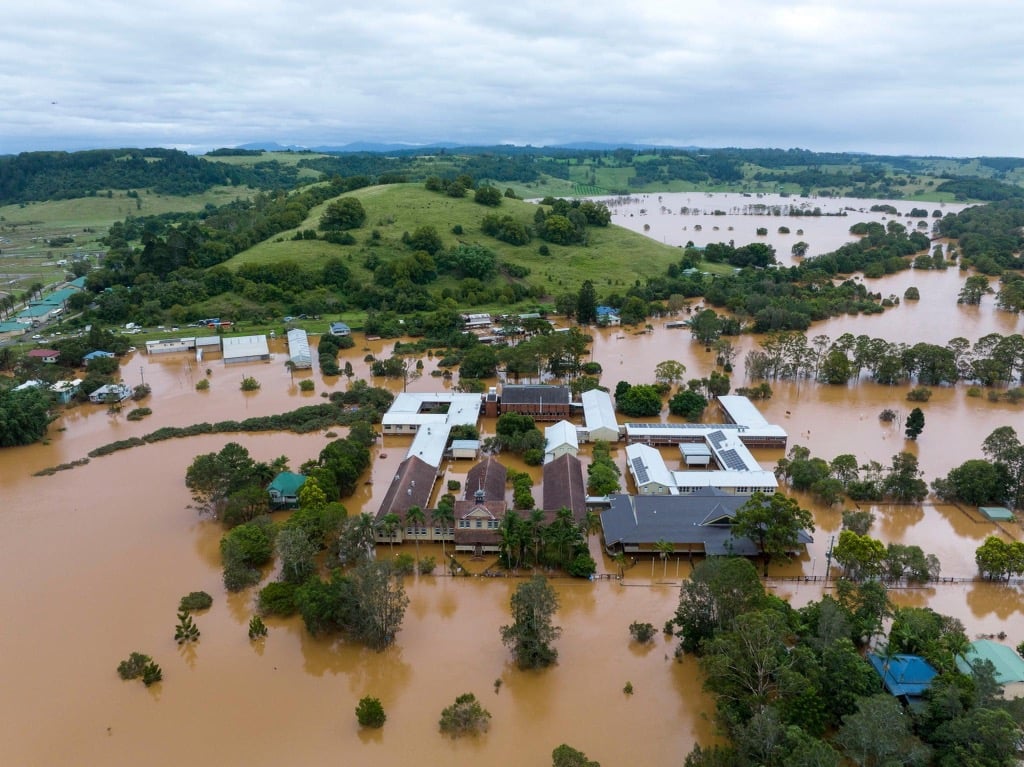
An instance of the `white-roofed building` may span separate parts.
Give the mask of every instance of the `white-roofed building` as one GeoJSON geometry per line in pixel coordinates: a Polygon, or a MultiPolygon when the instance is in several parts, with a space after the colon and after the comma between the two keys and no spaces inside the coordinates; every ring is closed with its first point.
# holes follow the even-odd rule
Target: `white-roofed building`
{"type": "Polygon", "coordinates": [[[641,443],[626,446],[627,467],[636,485],[638,493],[644,495],[672,495],[677,494],[674,479],[671,472],[666,465],[662,456],[657,449],[641,443]]]}
{"type": "Polygon", "coordinates": [[[479,419],[482,399],[483,395],[471,393],[414,393],[404,392],[397,395],[391,406],[382,418],[382,429],[385,434],[400,434],[417,432],[423,425],[434,424],[467,425],[476,424],[479,419]]]}
{"type": "Polygon", "coordinates": [[[681,444],[679,448],[704,447],[706,456],[714,458],[717,468],[708,470],[671,471],[658,449],[642,443],[635,443],[627,446],[627,465],[640,494],[649,495],[661,494],[666,495],[688,494],[710,487],[735,495],[748,495],[758,492],[769,494],[776,492],[779,483],[773,472],[763,469],[734,433],[715,430],[706,436],[704,445],[681,444]]]}
{"type": "Polygon", "coordinates": [[[312,358],[306,331],[300,328],[288,330],[287,337],[289,352],[289,360],[295,369],[307,369],[312,367],[312,358]]]}
{"type": "Polygon", "coordinates": [[[270,354],[266,335],[252,335],[248,336],[223,336],[222,342],[223,362],[227,364],[270,360],[270,354]]]}
{"type": "Polygon", "coordinates": [[[438,424],[428,424],[418,430],[406,456],[415,457],[435,468],[439,467],[443,460],[451,430],[451,424],[442,423],[438,424]]]}
{"type": "Polygon", "coordinates": [[[683,459],[687,466],[707,466],[711,463],[712,454],[711,450],[706,443],[679,443],[679,449],[683,459]]]}
{"type": "Polygon", "coordinates": [[[725,395],[717,397],[717,401],[728,422],[745,425],[750,428],[764,427],[770,425],[761,413],[748,397],[737,395],[725,395]]]}
{"type": "Polygon", "coordinates": [[[479,419],[482,400],[482,394],[466,393],[413,393],[403,392],[397,396],[382,420],[382,430],[384,434],[414,434],[415,438],[407,454],[437,468],[443,460],[452,427],[459,425],[475,425],[479,419]]]}
{"type": "Polygon", "coordinates": [[[593,389],[582,393],[581,397],[584,410],[584,416],[587,432],[587,439],[592,442],[598,440],[613,442],[619,440],[619,428],[612,399],[609,393],[599,389],[593,389]]]}
{"type": "Polygon", "coordinates": [[[579,447],[578,437],[575,425],[567,421],[563,420],[545,428],[545,463],[552,461],[564,455],[578,456],[579,447]]]}

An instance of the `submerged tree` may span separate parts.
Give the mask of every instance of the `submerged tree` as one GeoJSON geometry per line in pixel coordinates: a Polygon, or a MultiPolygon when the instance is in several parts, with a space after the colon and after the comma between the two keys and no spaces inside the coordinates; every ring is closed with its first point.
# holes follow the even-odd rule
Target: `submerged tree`
{"type": "Polygon", "coordinates": [[[919,407],[915,407],[910,413],[906,420],[905,436],[909,439],[916,440],[923,430],[925,423],[925,418],[922,411],[919,407]]]}
{"type": "Polygon", "coordinates": [[[562,628],[552,625],[552,618],[559,605],[556,591],[543,576],[535,576],[516,589],[511,599],[511,608],[515,623],[500,628],[503,643],[512,650],[518,666],[522,669],[546,667],[554,663],[559,653],[552,645],[561,633],[562,628]]]}
{"type": "Polygon", "coordinates": [[[199,639],[200,633],[191,616],[187,611],[182,611],[177,614],[178,622],[176,627],[174,636],[175,640],[178,644],[184,644],[194,642],[199,639]]]}
{"type": "Polygon", "coordinates": [[[475,734],[487,731],[491,717],[490,713],[480,704],[473,693],[466,693],[458,696],[453,704],[443,709],[439,723],[440,731],[454,738],[467,734],[475,734]]]}
{"type": "Polygon", "coordinates": [[[733,520],[732,533],[735,538],[748,538],[757,544],[763,556],[763,575],[767,578],[769,562],[778,558],[788,559],[791,553],[799,546],[801,533],[815,531],[813,517],[809,511],[800,507],[796,500],[777,492],[769,497],[761,493],[755,493],[737,510],[733,520]]]}
{"type": "Polygon", "coordinates": [[[379,728],[383,726],[387,718],[382,703],[378,698],[367,696],[360,700],[355,710],[358,722],[362,727],[379,728]]]}

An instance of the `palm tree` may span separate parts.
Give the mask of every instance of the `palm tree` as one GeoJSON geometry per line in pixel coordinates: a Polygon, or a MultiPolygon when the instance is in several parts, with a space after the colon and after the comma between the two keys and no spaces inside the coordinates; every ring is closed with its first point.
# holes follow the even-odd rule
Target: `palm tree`
{"type": "Polygon", "coordinates": [[[626,557],[624,552],[618,552],[611,558],[616,564],[618,568],[618,576],[621,580],[624,574],[624,566],[626,562],[626,557]]]}
{"type": "Polygon", "coordinates": [[[664,539],[659,539],[654,545],[663,561],[663,579],[667,574],[667,566],[668,556],[675,551],[674,544],[664,539]]]}
{"type": "Polygon", "coordinates": [[[540,557],[540,550],[543,544],[546,531],[544,525],[544,513],[539,509],[533,509],[524,524],[523,542],[524,548],[532,547],[533,551],[533,565],[535,566],[539,563],[540,557]]]}
{"type": "Polygon", "coordinates": [[[367,560],[371,562],[374,558],[376,533],[377,531],[375,521],[373,516],[367,513],[361,513],[355,523],[356,537],[359,542],[359,546],[365,550],[367,560]]]}
{"type": "Polygon", "coordinates": [[[582,535],[579,528],[576,524],[570,509],[564,507],[556,512],[556,518],[550,526],[549,530],[551,541],[555,546],[558,562],[561,567],[565,567],[574,550],[579,543],[582,535]]]}
{"type": "Polygon", "coordinates": [[[432,512],[432,522],[436,527],[440,527],[441,531],[442,552],[443,558],[446,558],[445,541],[448,529],[454,528],[454,513],[453,506],[443,499],[438,503],[438,507],[432,512]]]}
{"type": "Polygon", "coordinates": [[[381,519],[379,525],[380,534],[389,539],[392,555],[393,557],[393,550],[395,534],[401,523],[401,519],[395,512],[390,512],[381,519]]]}
{"type": "Polygon", "coordinates": [[[877,647],[876,654],[883,661],[882,677],[881,682],[883,691],[885,690],[891,662],[899,654],[891,641],[877,647]]]}
{"type": "Polygon", "coordinates": [[[514,570],[518,568],[525,531],[525,524],[515,512],[510,510],[506,514],[499,525],[498,532],[500,537],[502,550],[509,568],[514,570]]]}
{"type": "Polygon", "coordinates": [[[405,517],[407,525],[417,531],[414,534],[414,540],[416,548],[416,559],[419,560],[419,550],[418,552],[419,538],[418,527],[425,524],[425,515],[423,511],[418,505],[413,505],[407,511],[405,517]]]}

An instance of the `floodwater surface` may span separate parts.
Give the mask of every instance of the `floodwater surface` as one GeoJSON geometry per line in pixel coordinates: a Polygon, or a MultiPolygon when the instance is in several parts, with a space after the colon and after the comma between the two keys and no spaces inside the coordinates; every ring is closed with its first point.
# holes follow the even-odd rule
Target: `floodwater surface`
{"type": "MultiPolygon", "coordinates": [[[[308,636],[299,619],[268,619],[269,638],[256,644],[246,637],[255,591],[228,596],[221,583],[218,543],[223,530],[190,508],[184,473],[194,456],[240,441],[259,461],[287,455],[293,468],[316,455],[332,439],[325,434],[212,434],[133,448],[48,477],[31,476],[39,469],[82,458],[99,445],[169,426],[271,414],[322,401],[320,394],[347,384],[312,371],[288,373],[279,341],[274,361],[227,368],[217,359],[198,364],[189,355],[130,355],[121,370],[128,384],[150,383],[152,416],[134,424],[93,404],[71,408],[51,425],[47,443],[0,451],[0,610],[6,619],[0,637],[0,732],[5,764],[169,765],[178,763],[276,765],[334,762],[387,766],[408,765],[410,756],[427,764],[545,765],[553,748],[566,741],[603,764],[679,764],[693,743],[714,740],[713,701],[703,690],[694,659],[674,660],[672,642],[660,634],[647,648],[631,643],[627,626],[635,620],[662,626],[676,607],[679,580],[690,572],[686,560],[640,560],[621,582],[558,580],[559,664],[542,672],[519,672],[499,639],[499,627],[508,622],[513,579],[418,576],[407,581],[410,604],[395,644],[381,653],[308,636]],[[477,738],[449,740],[436,731],[440,710],[464,692],[474,692],[493,716],[490,732],[477,738]],[[181,649],[172,641],[178,599],[193,589],[214,594],[214,606],[194,617],[203,634],[197,646],[181,649]],[[147,689],[139,682],[121,682],[114,669],[132,650],[150,654],[162,667],[165,681],[147,689]],[[380,698],[389,718],[381,731],[360,731],[353,708],[365,694],[380,698]],[[243,375],[259,379],[260,391],[240,392],[243,375]],[[303,394],[296,385],[303,378],[314,380],[316,391],[303,394]],[[194,390],[209,367],[210,391],[194,390]]],[[[791,441],[828,460],[844,452],[886,464],[903,449],[916,454],[928,481],[980,452],[981,441],[999,425],[1023,426],[1022,407],[968,397],[964,386],[938,388],[923,408],[927,424],[917,443],[904,440],[900,424],[883,424],[876,415],[885,407],[907,414],[906,388],[862,383],[834,387],[805,382],[772,382],[775,395],[758,405],[768,420],[786,427],[791,441]]],[[[956,268],[943,272],[910,272],[871,282],[872,290],[899,295],[912,283],[923,297],[869,318],[841,317],[813,326],[807,336],[864,333],[894,341],[943,343],[956,336],[1019,332],[1019,318],[996,310],[990,297],[978,308],[955,304],[963,276],[956,268]]],[[[973,550],[990,534],[1021,538],[1017,523],[996,526],[971,509],[930,501],[918,506],[875,505],[874,537],[917,545],[941,558],[943,576],[974,576],[973,550]]],[[[687,334],[655,320],[649,333],[617,328],[594,331],[593,358],[604,366],[603,384],[651,382],[657,362],[673,358],[687,365],[687,377],[708,376],[714,359],[687,334]]],[[[1015,586],[966,582],[894,591],[895,602],[931,607],[964,620],[970,635],[1007,631],[1013,644],[1024,636],[1020,589],[1015,586]]],[[[350,512],[375,511],[410,438],[388,437],[375,446],[373,471],[346,504],[350,512]]],[[[815,542],[800,560],[772,566],[772,576],[821,575],[842,515],[798,496],[816,515],[815,542]]],[[[811,221],[848,229],[857,216],[803,219],[700,216],[702,223],[723,227],[802,226],[812,247],[811,221]]],[[[388,355],[394,342],[358,339],[347,355],[359,377],[368,378],[365,354],[388,355]]],[[[823,584],[773,580],[769,587],[799,605],[821,597],[823,584]]],[[[452,385],[431,375],[437,361],[424,355],[424,376],[408,383],[410,390],[433,391],[452,385]]],[[[743,385],[742,354],[756,345],[757,337],[742,337],[733,385],[743,385]]],[[[693,240],[693,221],[665,213],[678,235],[693,240]]],[[[594,536],[590,543],[602,572],[616,572],[594,536]]],[[[757,450],[762,467],[772,468],[783,451],[757,450]]],[[[445,468],[445,479],[464,479],[469,461],[445,468]]],[[[421,554],[440,555],[440,547],[421,546],[421,554]]],[[[613,454],[623,468],[625,452],[620,444],[613,454]]],[[[399,391],[402,383],[373,381],[399,391]]],[[[630,218],[619,206],[615,221],[630,218]]],[[[737,245],[755,239],[736,234],[737,245]]]]}

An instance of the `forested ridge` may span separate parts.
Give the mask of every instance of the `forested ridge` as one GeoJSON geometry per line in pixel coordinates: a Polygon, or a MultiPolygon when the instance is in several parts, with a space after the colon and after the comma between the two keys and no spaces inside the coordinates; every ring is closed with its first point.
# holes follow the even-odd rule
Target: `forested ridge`
{"type": "Polygon", "coordinates": [[[216,185],[236,185],[265,189],[294,186],[298,179],[298,169],[275,162],[242,167],[211,161],[174,149],[151,148],[147,149],[110,149],[75,152],[30,152],[0,158],[0,205],[23,202],[67,199],[90,196],[108,190],[130,190],[149,189],[159,194],[184,195],[200,193],[216,185]]]}

